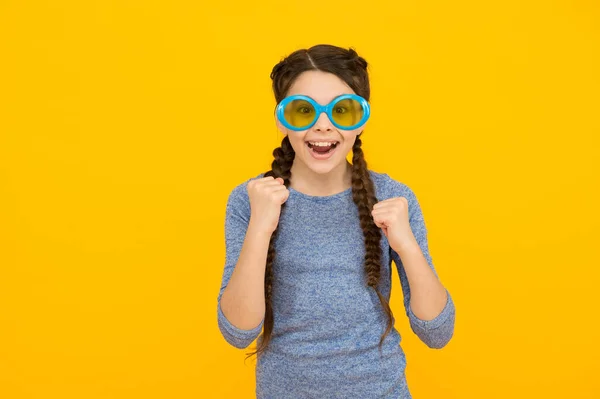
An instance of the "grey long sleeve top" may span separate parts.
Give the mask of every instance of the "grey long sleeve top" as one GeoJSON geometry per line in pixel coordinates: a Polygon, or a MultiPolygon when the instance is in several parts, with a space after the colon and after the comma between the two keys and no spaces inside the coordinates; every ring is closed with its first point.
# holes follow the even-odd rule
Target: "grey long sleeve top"
{"type": "MultiPolygon", "coordinates": [[[[365,246],[356,206],[352,200],[352,189],[328,196],[311,196],[289,188],[290,194],[280,218],[273,272],[272,303],[274,315],[274,329],[267,350],[258,357],[256,367],[256,395],[258,399],[313,398],[411,398],[405,375],[406,360],[398,330],[394,326],[384,341],[381,357],[377,346],[387,324],[387,319],[375,291],[366,285],[364,266],[365,246]]],[[[247,348],[261,333],[264,320],[254,329],[244,330],[236,327],[225,317],[220,306],[221,297],[236,264],[243,244],[250,217],[250,205],[246,187],[250,180],[262,178],[261,174],[236,186],[231,192],[227,201],[225,223],[226,257],[221,286],[217,300],[217,319],[220,330],[226,341],[237,348],[247,348]]],[[[448,343],[454,333],[455,307],[449,291],[447,302],[441,313],[432,320],[420,320],[410,308],[410,288],[400,256],[393,250],[382,231],[380,293],[389,299],[391,291],[391,260],[395,263],[400,277],[405,311],[413,331],[429,348],[442,348],[448,343]]],[[[393,179],[389,175],[369,170],[375,186],[378,201],[394,197],[406,197],[409,205],[409,222],[414,235],[429,265],[437,276],[428,247],[427,232],[421,208],[413,191],[406,185],[393,179]]]]}

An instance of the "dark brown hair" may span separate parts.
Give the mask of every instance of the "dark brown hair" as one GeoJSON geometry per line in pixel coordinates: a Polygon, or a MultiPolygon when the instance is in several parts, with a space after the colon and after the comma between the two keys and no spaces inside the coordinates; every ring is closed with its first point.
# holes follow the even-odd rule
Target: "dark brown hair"
{"type": "MultiPolygon", "coordinates": [[[[277,104],[283,99],[296,78],[305,71],[317,70],[334,74],[349,85],[355,93],[369,101],[370,91],[366,60],[358,55],[354,49],[346,49],[331,45],[322,44],[295,51],[275,65],[271,72],[272,86],[277,104]]],[[[379,342],[380,351],[384,339],[391,329],[393,316],[388,302],[378,290],[381,266],[381,231],[375,224],[371,214],[374,205],[377,201],[374,188],[361,147],[360,133],[353,144],[352,173],[352,198],[358,209],[360,224],[364,234],[365,252],[364,267],[368,286],[374,289],[388,318],[387,327],[379,342]]],[[[256,351],[248,354],[248,357],[263,352],[270,340],[273,328],[274,320],[271,299],[273,276],[272,266],[276,253],[274,244],[279,227],[271,235],[267,257],[265,275],[265,314],[262,337],[256,351]]],[[[273,151],[274,159],[269,170],[263,175],[283,178],[286,187],[290,186],[291,168],[296,155],[286,134],[280,146],[273,151]]],[[[286,202],[281,207],[281,213],[284,213],[286,202]]]]}

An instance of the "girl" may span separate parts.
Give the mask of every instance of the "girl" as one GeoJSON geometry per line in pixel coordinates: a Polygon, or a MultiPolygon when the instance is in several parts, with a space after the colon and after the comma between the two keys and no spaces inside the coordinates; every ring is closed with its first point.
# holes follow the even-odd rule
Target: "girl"
{"type": "Polygon", "coordinates": [[[395,262],[401,281],[405,309],[413,332],[430,348],[443,348],[454,332],[455,310],[451,295],[438,279],[428,248],[426,227],[417,198],[409,187],[386,174],[368,170],[361,146],[361,135],[370,114],[367,62],[353,50],[329,45],[317,45],[307,49],[295,51],[276,65],[271,74],[276,102],[276,124],[284,137],[280,147],[275,149],[271,169],[240,184],[230,192],[226,209],[226,259],[217,308],[219,328],[227,342],[238,348],[245,348],[258,337],[256,366],[256,398],[411,398],[405,377],[406,359],[389,305],[391,290],[391,260],[395,262]],[[351,149],[353,154],[352,164],[345,159],[351,149]]]}

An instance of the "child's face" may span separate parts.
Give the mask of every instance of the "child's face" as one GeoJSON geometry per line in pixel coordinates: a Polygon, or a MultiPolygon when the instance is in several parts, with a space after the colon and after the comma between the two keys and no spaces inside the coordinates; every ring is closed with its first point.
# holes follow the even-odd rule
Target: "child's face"
{"type": "MultiPolygon", "coordinates": [[[[326,114],[322,113],[314,125],[307,130],[297,131],[288,129],[275,117],[278,128],[284,135],[288,135],[291,144],[296,154],[293,162],[301,162],[316,173],[326,174],[341,164],[345,164],[347,155],[352,149],[356,136],[361,133],[365,126],[364,124],[355,130],[347,130],[339,129],[333,125],[326,114]],[[317,159],[312,155],[313,151],[308,147],[308,141],[331,141],[332,139],[338,142],[329,159],[317,159]]],[[[331,102],[334,98],[343,94],[356,94],[345,82],[333,74],[320,71],[307,71],[298,76],[285,96],[298,95],[305,95],[313,99],[320,104],[325,105],[331,102]]]]}

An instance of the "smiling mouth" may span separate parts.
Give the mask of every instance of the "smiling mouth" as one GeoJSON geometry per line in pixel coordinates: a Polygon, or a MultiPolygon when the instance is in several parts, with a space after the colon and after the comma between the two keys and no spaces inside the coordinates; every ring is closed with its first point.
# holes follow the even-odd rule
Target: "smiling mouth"
{"type": "Polygon", "coordinates": [[[338,143],[337,141],[328,146],[323,146],[313,145],[308,142],[306,142],[307,146],[314,152],[318,154],[326,154],[334,150],[339,143],[339,142],[338,143]]]}

